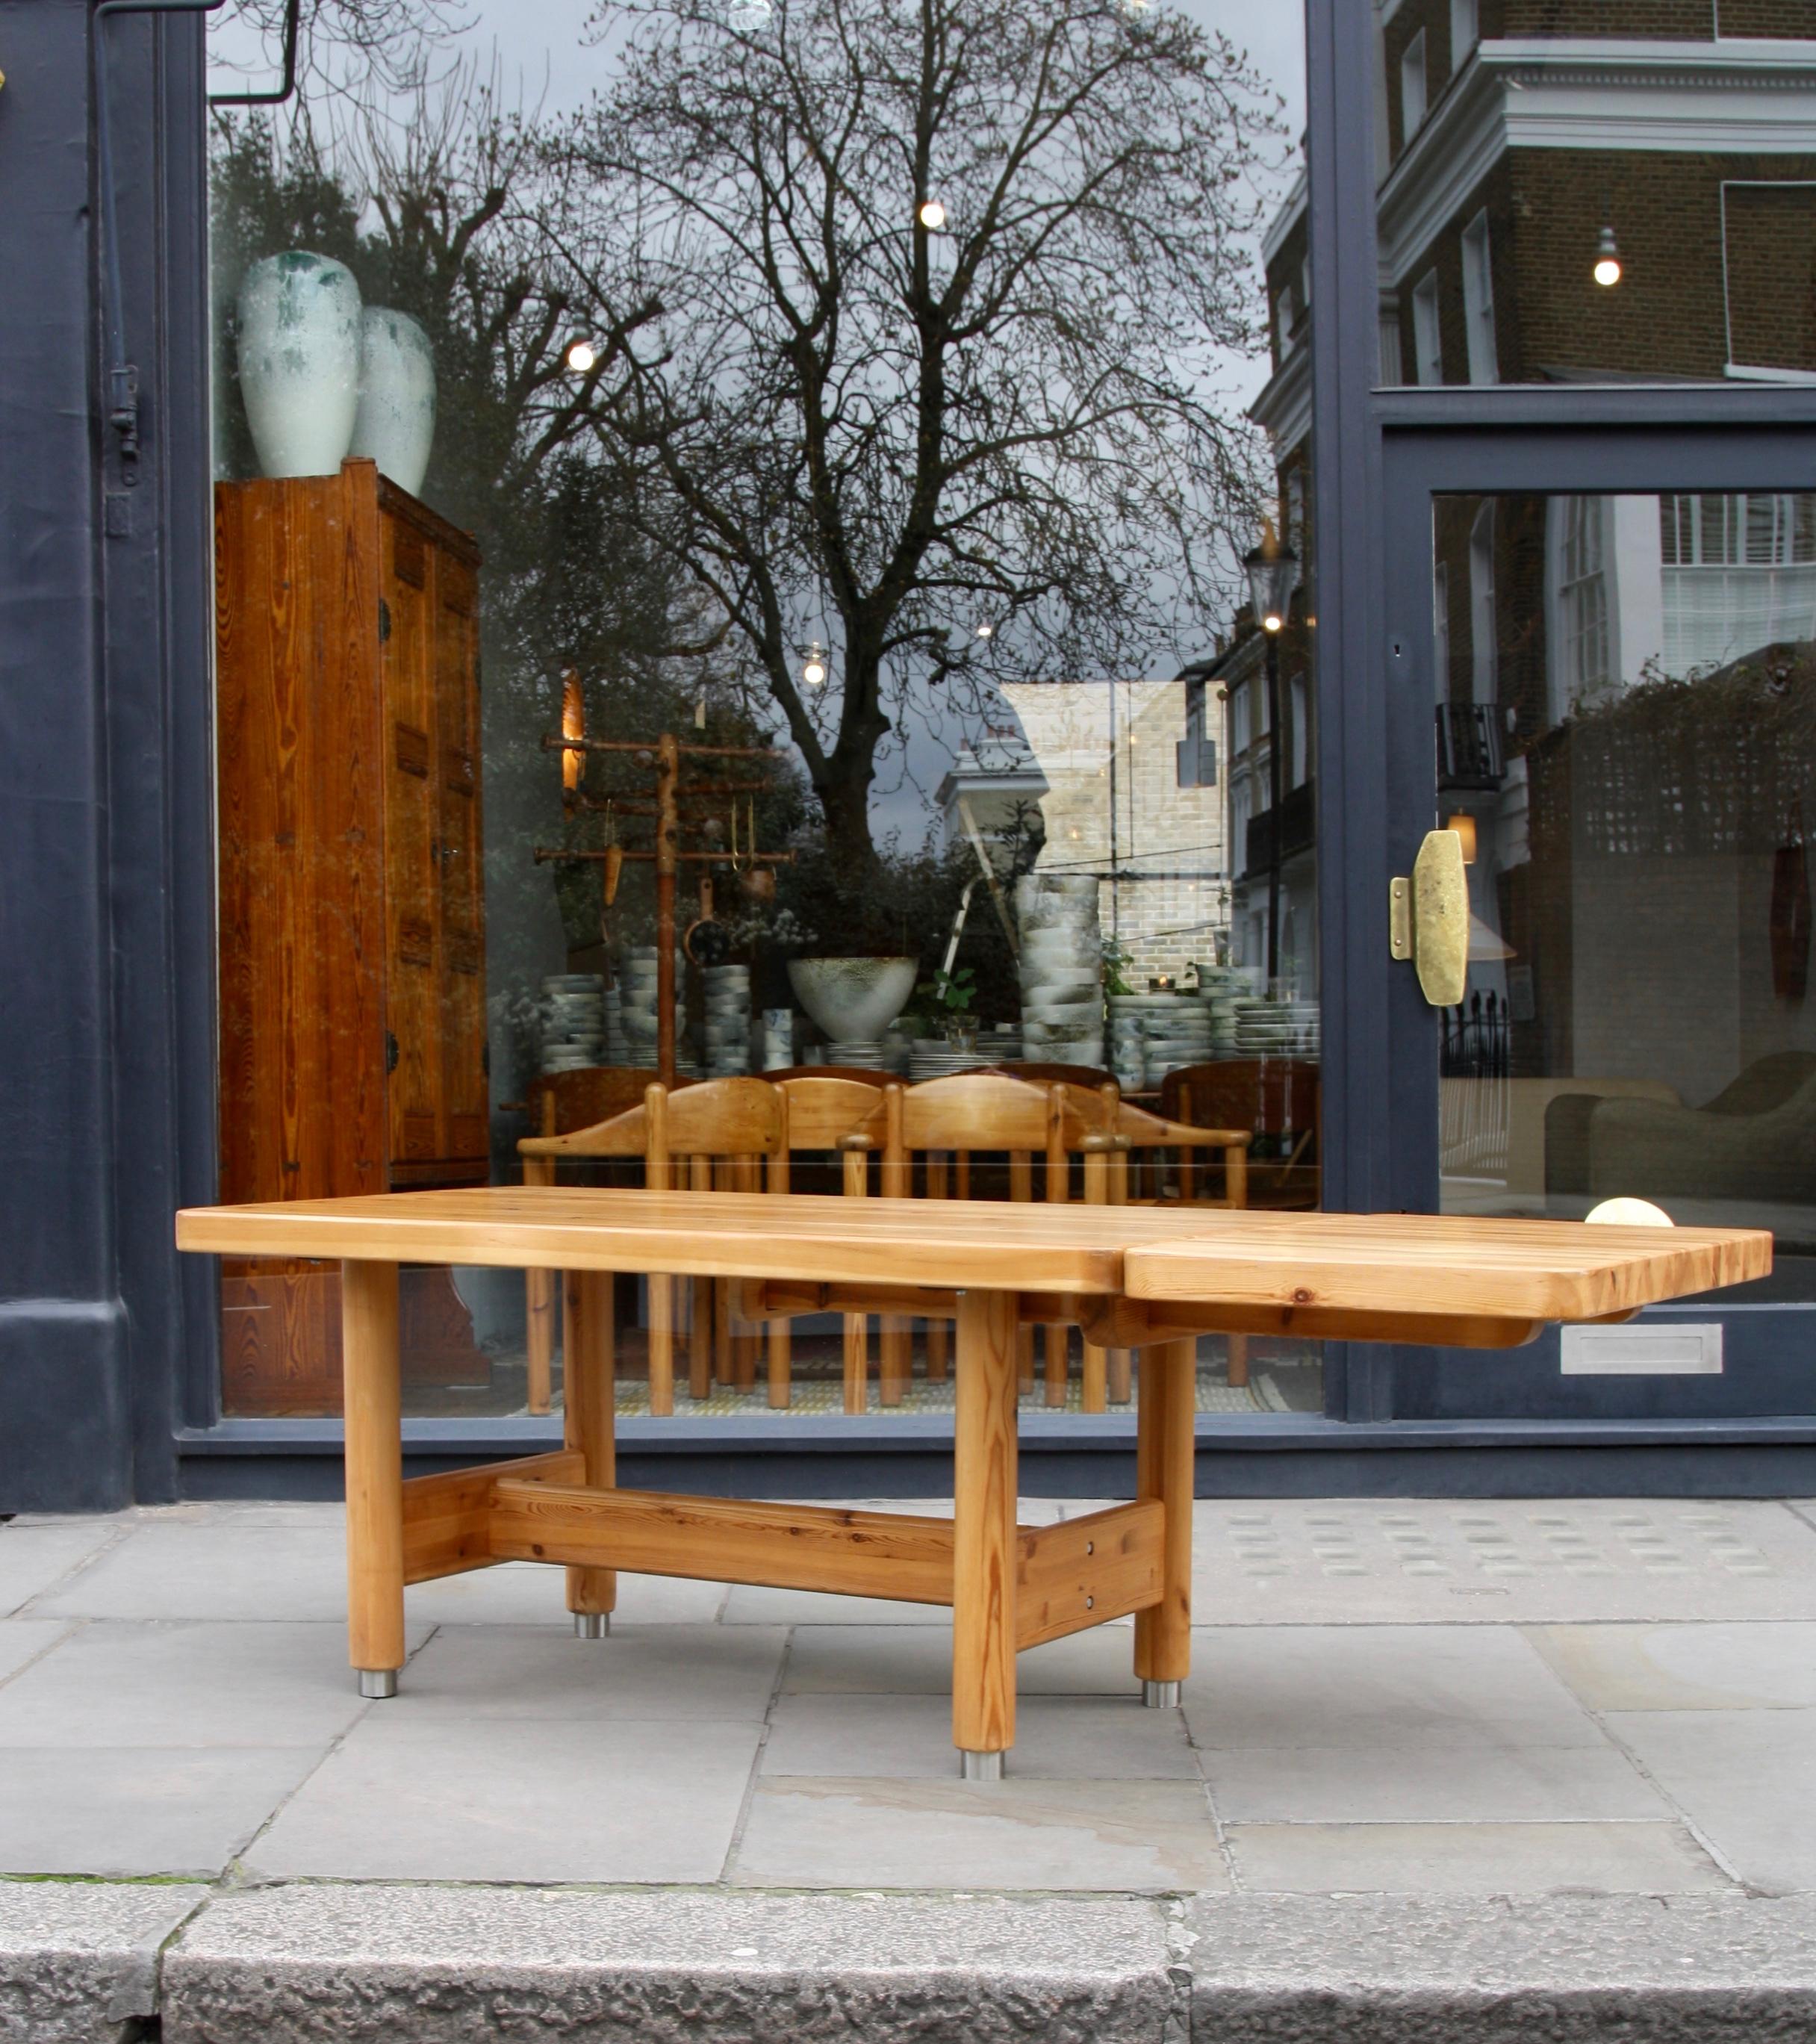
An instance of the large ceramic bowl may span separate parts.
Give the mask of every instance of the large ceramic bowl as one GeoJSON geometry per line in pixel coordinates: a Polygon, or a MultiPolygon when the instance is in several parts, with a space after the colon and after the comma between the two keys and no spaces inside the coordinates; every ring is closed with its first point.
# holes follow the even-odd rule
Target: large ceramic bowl
{"type": "Polygon", "coordinates": [[[788,962],[790,985],[804,1009],[829,1041],[873,1042],[880,1039],[912,995],[919,970],[918,959],[897,956],[837,959],[798,959],[788,962]]]}

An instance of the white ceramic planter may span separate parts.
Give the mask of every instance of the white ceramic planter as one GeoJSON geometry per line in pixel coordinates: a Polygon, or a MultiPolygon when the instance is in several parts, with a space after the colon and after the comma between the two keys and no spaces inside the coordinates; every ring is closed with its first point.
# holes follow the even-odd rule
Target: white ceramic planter
{"type": "Polygon", "coordinates": [[[436,382],[432,349],[420,324],[405,313],[386,307],[367,307],[363,315],[359,403],[351,445],[352,454],[374,459],[381,472],[413,495],[420,492],[432,452],[436,416],[436,382]]]}
{"type": "Polygon", "coordinates": [[[873,957],[847,959],[805,959],[789,961],[790,985],[805,1011],[829,1041],[866,1043],[880,1040],[912,995],[919,970],[918,960],[910,958],[873,957]]]}
{"type": "Polygon", "coordinates": [[[252,265],[243,281],[238,302],[238,367],[247,419],[263,474],[277,478],[333,474],[349,451],[359,404],[362,310],[358,285],[348,268],[329,257],[292,250],[252,265]]]}

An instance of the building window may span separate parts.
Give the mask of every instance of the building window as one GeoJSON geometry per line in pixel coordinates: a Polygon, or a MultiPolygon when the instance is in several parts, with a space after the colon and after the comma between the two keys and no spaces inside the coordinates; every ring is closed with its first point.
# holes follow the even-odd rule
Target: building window
{"type": "Polygon", "coordinates": [[[1285,482],[1285,536],[1304,559],[1307,551],[1304,523],[1305,473],[1303,468],[1296,467],[1288,472],[1285,482]]]}
{"type": "Polygon", "coordinates": [[[1464,230],[1461,243],[1469,375],[1471,383],[1486,384],[1499,382],[1499,378],[1488,221],[1485,209],[1477,214],[1464,230]]]}
{"type": "Polygon", "coordinates": [[[1726,363],[1730,375],[1769,376],[1788,372],[1797,379],[1816,374],[1816,321],[1810,309],[1816,302],[1816,182],[1783,181],[1757,182],[1724,182],[1722,198],[1724,285],[1727,325],[1726,363]]]}
{"type": "Polygon", "coordinates": [[[1307,678],[1303,672],[1289,678],[1288,696],[1290,738],[1290,787],[1296,788],[1304,784],[1309,778],[1310,762],[1309,690],[1307,678]]]}
{"type": "Polygon", "coordinates": [[[1379,344],[1379,379],[1384,385],[1401,385],[1404,381],[1403,347],[1399,317],[1397,309],[1390,304],[1382,305],[1378,316],[1379,344]]]}
{"type": "Polygon", "coordinates": [[[1444,379],[1437,272],[1429,271],[1414,288],[1411,302],[1416,382],[1422,386],[1442,384],[1444,379]]]}
{"type": "Polygon", "coordinates": [[[1664,663],[1668,674],[1682,678],[1777,644],[1816,638],[1816,494],[1676,494],[1661,498],[1661,555],[1664,573],[1664,663]]]}
{"type": "Polygon", "coordinates": [[[1566,709],[1593,700],[1607,690],[1610,681],[1610,635],[1604,557],[1604,503],[1599,497],[1572,496],[1561,500],[1562,519],[1558,558],[1558,610],[1560,628],[1560,670],[1566,709]]]}
{"type": "Polygon", "coordinates": [[[1292,337],[1299,323],[1299,300],[1294,285],[1289,282],[1280,284],[1275,301],[1275,340],[1277,357],[1284,358],[1291,346],[1292,337]]]}
{"type": "Polygon", "coordinates": [[[1408,146],[1425,118],[1427,106],[1426,37],[1422,29],[1408,43],[1400,60],[1402,147],[1408,146]]]}
{"type": "Polygon", "coordinates": [[[1478,0],[1450,0],[1450,52],[1452,72],[1460,71],[1480,38],[1478,0]]]}
{"type": "Polygon", "coordinates": [[[1246,752],[1250,743],[1249,687],[1246,682],[1236,684],[1231,690],[1229,703],[1230,744],[1233,757],[1239,757],[1246,752]]]}
{"type": "Polygon", "coordinates": [[[1216,786],[1216,745],[1207,727],[1207,686],[1202,680],[1185,683],[1185,732],[1176,747],[1177,786],[1183,789],[1205,789],[1216,786]]]}
{"type": "Polygon", "coordinates": [[[1470,539],[1470,562],[1472,699],[1478,704],[1493,704],[1498,695],[1498,637],[1495,572],[1495,506],[1492,500],[1482,505],[1472,524],[1470,539]]]}

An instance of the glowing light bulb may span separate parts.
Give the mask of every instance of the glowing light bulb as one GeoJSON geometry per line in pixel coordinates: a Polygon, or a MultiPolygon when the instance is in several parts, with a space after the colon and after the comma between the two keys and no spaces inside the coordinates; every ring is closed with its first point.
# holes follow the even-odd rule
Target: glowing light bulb
{"type": "Polygon", "coordinates": [[[1607,288],[1619,284],[1623,275],[1623,267],[1611,225],[1602,229],[1592,274],[1598,286],[1607,288]]]}
{"type": "Polygon", "coordinates": [[[808,649],[801,670],[802,679],[810,687],[819,687],[826,682],[828,672],[825,650],[816,640],[808,649]]]}
{"type": "Polygon", "coordinates": [[[1279,613],[1269,613],[1262,620],[1263,629],[1270,633],[1277,633],[1284,628],[1284,619],[1279,613]]]}
{"type": "Polygon", "coordinates": [[[978,623],[974,628],[974,636],[980,640],[988,640],[993,636],[993,625],[987,621],[978,623]]]}
{"type": "Polygon", "coordinates": [[[918,210],[918,218],[921,225],[930,232],[936,232],[944,225],[947,216],[943,202],[935,198],[928,198],[922,202],[918,210]]]}
{"type": "Polygon", "coordinates": [[[583,375],[591,371],[596,366],[598,359],[597,350],[591,340],[584,336],[577,336],[568,344],[564,353],[565,365],[574,373],[583,375]]]}

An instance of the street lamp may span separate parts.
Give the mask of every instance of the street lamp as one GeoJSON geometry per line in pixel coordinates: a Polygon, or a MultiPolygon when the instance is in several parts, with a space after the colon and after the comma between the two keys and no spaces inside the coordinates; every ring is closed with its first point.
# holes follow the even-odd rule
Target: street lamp
{"type": "Polygon", "coordinates": [[[1594,279],[1599,286],[1610,289],[1621,282],[1623,274],[1623,266],[1612,225],[1605,225],[1601,230],[1593,270],[1594,279]]]}
{"type": "Polygon", "coordinates": [[[1266,974],[1270,983],[1278,978],[1282,824],[1282,736],[1280,711],[1279,637],[1288,618],[1298,566],[1297,558],[1289,546],[1278,540],[1269,526],[1262,541],[1245,556],[1243,565],[1248,576],[1254,614],[1264,632],[1269,740],[1269,774],[1270,815],[1266,974]]]}
{"type": "Polygon", "coordinates": [[[801,671],[802,680],[810,686],[816,688],[825,683],[828,672],[827,651],[819,641],[813,641],[807,649],[801,671]]]}

